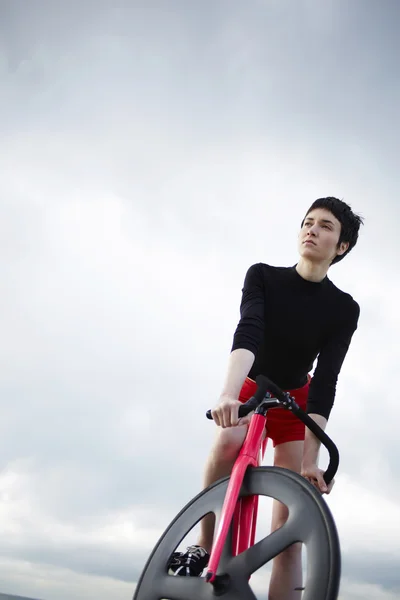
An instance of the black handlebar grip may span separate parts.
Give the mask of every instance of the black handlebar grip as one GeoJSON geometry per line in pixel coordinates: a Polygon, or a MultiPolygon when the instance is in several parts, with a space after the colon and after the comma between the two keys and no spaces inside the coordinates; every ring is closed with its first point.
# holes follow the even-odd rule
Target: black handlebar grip
{"type": "MultiPolygon", "coordinates": [[[[258,404],[259,404],[259,400],[257,400],[256,395],[250,398],[247,402],[242,404],[239,408],[238,415],[239,419],[245,416],[257,408],[258,404]]],[[[212,415],[212,411],[210,408],[206,413],[206,415],[207,419],[211,420],[213,419],[212,415]]]]}

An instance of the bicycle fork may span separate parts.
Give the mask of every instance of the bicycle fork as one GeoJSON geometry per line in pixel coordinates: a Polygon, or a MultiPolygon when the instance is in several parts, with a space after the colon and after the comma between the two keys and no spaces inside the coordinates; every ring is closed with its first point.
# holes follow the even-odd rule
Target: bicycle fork
{"type": "Polygon", "coordinates": [[[246,471],[249,466],[255,467],[259,465],[260,455],[264,456],[266,441],[264,439],[261,452],[260,445],[265,425],[265,416],[256,413],[251,419],[247,435],[238,457],[233,467],[223,505],[220,519],[209,561],[206,582],[214,583],[217,571],[230,526],[233,520],[233,546],[232,551],[234,556],[245,550],[254,543],[256,530],[256,523],[258,508],[258,496],[248,496],[238,499],[246,471]]]}

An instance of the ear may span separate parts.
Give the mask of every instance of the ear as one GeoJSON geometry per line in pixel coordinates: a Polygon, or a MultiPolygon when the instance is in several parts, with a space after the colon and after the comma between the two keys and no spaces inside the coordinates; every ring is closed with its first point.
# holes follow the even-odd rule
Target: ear
{"type": "Polygon", "coordinates": [[[338,248],[337,251],[337,255],[341,256],[342,255],[348,250],[349,246],[349,242],[342,242],[338,248]]]}

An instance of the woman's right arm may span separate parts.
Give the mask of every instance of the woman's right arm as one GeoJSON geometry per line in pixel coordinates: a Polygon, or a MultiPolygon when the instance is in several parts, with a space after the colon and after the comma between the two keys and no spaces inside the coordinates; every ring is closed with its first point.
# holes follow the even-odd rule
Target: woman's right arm
{"type": "Polygon", "coordinates": [[[265,291],[261,264],[254,264],[247,271],[242,292],[242,298],[240,308],[240,320],[235,332],[225,380],[219,403],[212,413],[215,422],[223,428],[238,425],[238,412],[240,404],[238,398],[244,382],[254,362],[256,353],[264,335],[265,291]]]}
{"type": "Polygon", "coordinates": [[[231,352],[228,363],[227,373],[218,405],[212,411],[212,415],[215,423],[223,428],[238,425],[238,413],[241,403],[238,398],[244,382],[252,366],[255,359],[255,355],[247,349],[240,348],[231,352]]]}

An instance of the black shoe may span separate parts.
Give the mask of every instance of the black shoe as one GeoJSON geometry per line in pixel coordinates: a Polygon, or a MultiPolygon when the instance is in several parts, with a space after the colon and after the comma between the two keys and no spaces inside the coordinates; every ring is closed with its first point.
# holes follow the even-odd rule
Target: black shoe
{"type": "Polygon", "coordinates": [[[201,576],[204,569],[208,564],[210,556],[206,550],[199,546],[194,545],[187,547],[186,553],[176,552],[173,554],[168,565],[168,574],[176,576],[201,576]]]}

